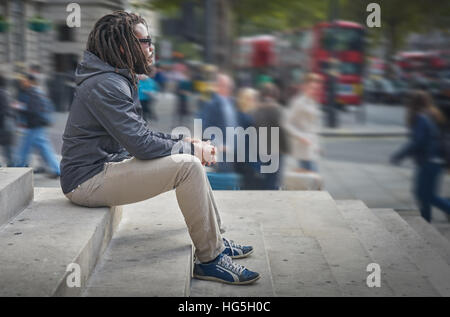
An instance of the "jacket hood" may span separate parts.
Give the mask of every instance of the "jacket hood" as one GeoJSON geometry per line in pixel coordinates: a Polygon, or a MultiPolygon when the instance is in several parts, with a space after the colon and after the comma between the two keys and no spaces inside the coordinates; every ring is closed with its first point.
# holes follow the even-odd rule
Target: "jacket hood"
{"type": "Polygon", "coordinates": [[[120,74],[127,78],[131,82],[133,82],[132,77],[130,73],[127,69],[116,69],[112,66],[103,61],[94,54],[88,51],[84,51],[83,60],[79,63],[75,72],[75,81],[78,86],[84,81],[90,77],[104,73],[110,73],[108,72],[116,73],[120,74]]]}

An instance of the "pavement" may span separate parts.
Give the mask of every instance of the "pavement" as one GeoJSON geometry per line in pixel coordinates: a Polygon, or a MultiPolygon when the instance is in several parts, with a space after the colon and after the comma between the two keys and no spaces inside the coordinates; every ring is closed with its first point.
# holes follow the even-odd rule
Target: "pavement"
{"type": "Polygon", "coordinates": [[[408,135],[409,133],[407,129],[403,127],[390,126],[386,126],[373,124],[352,124],[350,125],[340,126],[336,128],[329,128],[325,127],[321,129],[320,135],[327,137],[403,137],[408,135]]]}

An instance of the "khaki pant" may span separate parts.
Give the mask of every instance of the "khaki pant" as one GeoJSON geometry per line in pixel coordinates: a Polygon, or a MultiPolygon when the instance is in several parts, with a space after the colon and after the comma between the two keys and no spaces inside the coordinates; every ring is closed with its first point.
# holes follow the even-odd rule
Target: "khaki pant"
{"type": "Polygon", "coordinates": [[[199,159],[189,154],[177,154],[172,156],[168,156],[150,160],[139,160],[133,157],[120,162],[112,162],[106,163],[103,171],[81,184],[73,191],[65,195],[70,200],[76,204],[89,207],[112,206],[125,205],[145,200],[156,196],[162,193],[175,189],[178,203],[188,228],[191,239],[196,249],[196,255],[199,261],[204,262],[210,261],[217,257],[224,249],[221,233],[224,232],[218,211],[206,173],[199,159]]]}

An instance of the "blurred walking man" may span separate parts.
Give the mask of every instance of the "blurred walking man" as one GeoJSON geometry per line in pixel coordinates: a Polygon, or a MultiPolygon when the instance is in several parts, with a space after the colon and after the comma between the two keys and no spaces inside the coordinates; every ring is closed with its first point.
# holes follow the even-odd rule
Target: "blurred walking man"
{"type": "Polygon", "coordinates": [[[227,127],[236,128],[238,125],[238,114],[231,97],[234,85],[233,81],[229,76],[222,73],[218,73],[214,83],[214,90],[210,101],[205,102],[199,115],[199,117],[202,121],[202,126],[203,132],[210,127],[217,127],[222,132],[222,136],[214,135],[213,141],[219,149],[218,155],[220,155],[220,159],[215,170],[220,173],[231,173],[235,172],[235,162],[227,162],[226,152],[228,151],[236,153],[237,135],[227,136],[227,127]],[[233,144],[223,144],[225,140],[232,140],[233,144]]]}
{"type": "Polygon", "coordinates": [[[17,167],[24,167],[29,165],[29,157],[33,149],[37,149],[42,158],[50,168],[49,177],[56,178],[60,176],[60,167],[52,146],[47,136],[47,126],[51,125],[51,114],[54,110],[53,105],[39,86],[38,79],[32,74],[28,74],[26,78],[21,82],[24,89],[22,97],[24,103],[23,108],[15,109],[24,115],[26,126],[25,132],[21,140],[20,147],[17,154],[17,167]]]}
{"type": "Polygon", "coordinates": [[[224,232],[211,188],[202,165],[215,163],[215,148],[207,142],[151,131],[142,116],[142,109],[139,104],[137,88],[137,74],[152,74],[152,57],[153,51],[145,20],[135,14],[118,11],[99,19],[90,34],[83,60],[78,66],[76,72],[77,87],[63,137],[61,172],[61,186],[66,197],[74,203],[89,207],[123,205],[145,200],[174,189],[196,251],[196,260],[193,277],[233,284],[249,284],[257,280],[260,275],[235,263],[232,259],[248,256],[253,251],[252,247],[239,245],[220,236],[224,232]],[[183,144],[180,154],[173,154],[173,147],[183,144]]]}

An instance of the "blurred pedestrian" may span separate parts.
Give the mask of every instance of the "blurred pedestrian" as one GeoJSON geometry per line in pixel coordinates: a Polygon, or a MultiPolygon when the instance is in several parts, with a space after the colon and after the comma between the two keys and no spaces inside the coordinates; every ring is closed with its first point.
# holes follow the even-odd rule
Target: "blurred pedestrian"
{"type": "Polygon", "coordinates": [[[339,125],[339,105],[337,102],[337,92],[339,76],[339,72],[338,71],[340,63],[338,59],[334,58],[329,58],[327,62],[324,62],[325,71],[324,92],[325,93],[324,108],[326,115],[326,126],[332,128],[337,128],[339,125]]]}
{"type": "Polygon", "coordinates": [[[434,106],[431,95],[423,90],[417,90],[412,92],[407,103],[407,123],[411,131],[409,142],[405,145],[391,157],[392,164],[399,164],[405,157],[412,157],[415,162],[414,194],[419,204],[420,211],[422,216],[426,221],[431,222],[432,216],[431,209],[433,205],[445,212],[450,222],[450,200],[439,197],[440,178],[442,174],[444,162],[441,144],[441,130],[447,120],[438,108],[434,106]]]}
{"type": "Polygon", "coordinates": [[[261,189],[272,190],[278,190],[282,184],[282,175],[284,162],[283,155],[289,153],[289,147],[286,132],[282,125],[283,115],[283,107],[278,103],[279,95],[279,91],[275,84],[268,82],[263,84],[260,91],[261,101],[253,113],[255,127],[260,131],[260,128],[267,128],[267,138],[266,142],[258,140],[258,147],[259,161],[261,166],[274,164],[274,162],[264,162],[261,156],[261,152],[262,152],[273,157],[277,157],[278,161],[278,167],[275,172],[267,173],[260,173],[260,177],[262,178],[261,189]],[[279,137],[277,140],[272,140],[272,133],[272,128],[279,128],[279,137]],[[277,142],[274,146],[272,141],[277,142]],[[261,149],[261,144],[265,148],[261,149]]]}
{"type": "Polygon", "coordinates": [[[2,152],[6,162],[8,168],[14,166],[13,153],[13,148],[15,132],[15,120],[14,115],[10,106],[10,99],[7,90],[7,81],[5,77],[0,73],[0,145],[2,148],[2,152]]]}
{"type": "Polygon", "coordinates": [[[181,70],[180,64],[172,64],[167,66],[166,77],[167,81],[166,82],[166,86],[167,92],[171,93],[172,94],[176,94],[176,92],[178,85],[179,81],[181,81],[184,77],[184,76],[181,70]]]}
{"type": "Polygon", "coordinates": [[[154,111],[153,107],[158,89],[157,83],[150,77],[145,75],[139,75],[139,82],[138,87],[139,99],[142,107],[143,113],[143,118],[146,120],[150,119],[151,120],[156,120],[158,119],[154,111]]]}
{"type": "Polygon", "coordinates": [[[41,89],[43,93],[47,95],[47,89],[46,78],[45,74],[42,73],[42,69],[40,65],[36,64],[32,64],[29,69],[29,73],[33,75],[36,80],[37,86],[41,89]]]}
{"type": "MultiPolygon", "coordinates": [[[[260,171],[260,166],[258,160],[257,153],[251,155],[250,138],[248,134],[245,134],[243,140],[238,140],[235,158],[235,170],[242,176],[242,180],[240,188],[242,190],[256,190],[260,188],[261,178],[259,177],[260,171]],[[245,154],[245,162],[239,162],[237,155],[243,151],[245,154]],[[250,161],[253,155],[255,156],[255,161],[250,161]]],[[[237,108],[238,126],[243,128],[244,130],[254,126],[254,120],[252,113],[258,106],[259,95],[257,90],[248,87],[244,87],[239,90],[237,94],[237,101],[236,99],[237,108]]],[[[254,149],[257,152],[257,149],[254,149]]]]}
{"type": "Polygon", "coordinates": [[[164,66],[160,64],[156,65],[155,74],[153,78],[158,85],[159,87],[160,92],[163,93],[166,91],[167,87],[166,86],[167,82],[168,78],[167,80],[166,70],[164,66]]]}
{"type": "Polygon", "coordinates": [[[51,119],[51,115],[54,110],[53,106],[48,98],[38,86],[37,78],[33,75],[29,73],[23,82],[24,93],[21,97],[22,105],[15,108],[22,113],[26,120],[26,129],[19,145],[17,156],[17,167],[24,167],[28,166],[29,156],[33,149],[37,149],[40,155],[50,169],[49,177],[55,178],[60,176],[60,170],[56,155],[48,138],[46,128],[52,123],[51,119]]]}
{"type": "Polygon", "coordinates": [[[177,101],[176,115],[173,117],[177,118],[179,127],[182,124],[185,117],[189,116],[190,112],[189,111],[189,98],[193,91],[193,83],[189,72],[186,68],[182,73],[182,74],[179,78],[177,85],[176,91],[177,101]]]}
{"type": "Polygon", "coordinates": [[[211,99],[203,102],[199,116],[202,120],[202,127],[204,132],[209,127],[216,127],[222,131],[222,139],[220,139],[215,135],[211,137],[213,143],[218,149],[218,155],[221,159],[216,165],[217,172],[224,173],[231,173],[235,171],[234,162],[227,162],[225,155],[226,155],[226,151],[235,151],[236,143],[236,136],[226,135],[226,128],[229,127],[236,128],[238,125],[236,109],[232,97],[232,93],[234,85],[233,80],[227,75],[219,73],[214,84],[214,91],[212,92],[211,99]],[[234,137],[234,148],[229,148],[233,145],[222,142],[227,138],[230,140],[234,137]]]}
{"type": "Polygon", "coordinates": [[[291,155],[298,161],[299,167],[301,172],[318,172],[318,163],[320,156],[320,146],[318,133],[321,126],[321,114],[319,101],[322,82],[322,78],[317,74],[311,73],[307,75],[303,85],[299,85],[297,93],[291,100],[285,114],[284,126],[290,137],[290,141],[291,155]]]}

